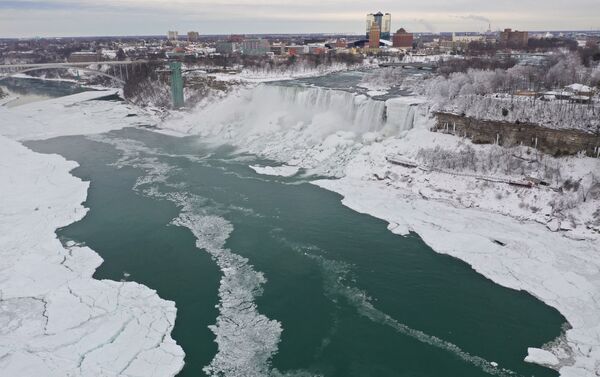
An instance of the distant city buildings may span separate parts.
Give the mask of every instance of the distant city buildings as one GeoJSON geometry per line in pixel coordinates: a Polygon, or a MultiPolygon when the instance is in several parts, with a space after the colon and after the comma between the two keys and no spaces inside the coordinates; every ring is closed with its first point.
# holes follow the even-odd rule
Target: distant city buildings
{"type": "Polygon", "coordinates": [[[262,39],[247,39],[241,42],[241,47],[240,49],[242,54],[259,56],[260,55],[265,55],[270,52],[270,45],[268,40],[262,39]]]}
{"type": "Polygon", "coordinates": [[[483,35],[472,35],[468,34],[462,35],[458,35],[454,32],[452,35],[452,40],[455,44],[466,45],[467,45],[472,42],[481,42],[485,41],[485,36],[483,35]]]}
{"type": "Polygon", "coordinates": [[[245,39],[244,35],[230,35],[228,39],[228,41],[236,43],[240,43],[245,39]]]}
{"type": "Polygon", "coordinates": [[[168,39],[169,40],[173,41],[174,40],[178,40],[178,32],[176,31],[168,31],[167,35],[168,39]]]}
{"type": "Polygon", "coordinates": [[[366,17],[366,35],[368,40],[374,24],[378,26],[380,33],[380,38],[386,40],[390,40],[391,36],[391,14],[378,12],[374,14],[368,14],[366,17]]]}
{"type": "Polygon", "coordinates": [[[394,34],[393,39],[393,47],[398,48],[408,49],[413,47],[414,38],[412,33],[408,33],[404,28],[401,28],[394,34]]]}
{"type": "Polygon", "coordinates": [[[500,33],[500,42],[503,46],[507,47],[518,48],[522,48],[527,47],[529,38],[529,33],[520,31],[513,31],[509,27],[500,33]]]}
{"type": "Polygon", "coordinates": [[[199,33],[194,31],[187,32],[188,42],[197,42],[199,39],[199,33]]]}
{"type": "Polygon", "coordinates": [[[78,63],[96,62],[101,60],[101,54],[96,52],[90,51],[78,51],[80,52],[75,52],[71,53],[68,59],[69,62],[78,63]]]}
{"type": "Polygon", "coordinates": [[[216,47],[216,52],[223,55],[230,55],[239,50],[239,45],[237,42],[227,41],[218,41],[216,44],[215,49],[216,47]]]}

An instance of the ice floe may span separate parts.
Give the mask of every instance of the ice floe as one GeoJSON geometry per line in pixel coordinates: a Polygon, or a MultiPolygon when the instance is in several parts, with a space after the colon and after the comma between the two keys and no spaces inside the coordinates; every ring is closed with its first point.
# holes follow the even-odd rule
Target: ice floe
{"type": "Polygon", "coordinates": [[[54,231],[84,217],[87,210],[80,204],[86,200],[88,184],[68,173],[78,165],[59,156],[35,153],[9,138],[22,140],[91,133],[99,133],[133,124],[124,117],[132,111],[127,105],[111,102],[83,102],[109,93],[90,92],[49,101],[33,103],[10,109],[0,107],[0,140],[0,336],[0,369],[5,376],[175,376],[183,366],[184,352],[171,337],[176,315],[175,303],[159,298],[155,291],[136,283],[93,279],[92,275],[103,260],[90,248],[70,242],[63,246],[54,231]]]}
{"type": "Polygon", "coordinates": [[[285,165],[272,167],[270,166],[266,166],[250,165],[249,167],[257,173],[259,174],[266,175],[287,177],[291,177],[297,174],[299,170],[299,168],[295,166],[291,166],[285,165]]]}
{"type": "Polygon", "coordinates": [[[124,283],[93,279],[92,275],[103,260],[88,247],[71,244],[65,248],[57,238],[54,231],[82,218],[87,210],[80,205],[86,199],[88,184],[68,174],[77,165],[56,155],[45,155],[34,153],[16,142],[0,136],[0,149],[2,157],[0,164],[0,235],[0,361],[0,368],[6,376],[149,376],[174,376],[183,366],[183,351],[169,336],[174,324],[176,312],[174,303],[160,299],[154,290],[133,282],[124,283]]]}

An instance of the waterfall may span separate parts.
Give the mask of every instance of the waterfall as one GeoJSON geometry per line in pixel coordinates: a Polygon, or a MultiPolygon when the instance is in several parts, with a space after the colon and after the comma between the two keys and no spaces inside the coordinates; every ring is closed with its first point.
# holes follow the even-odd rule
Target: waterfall
{"type": "Polygon", "coordinates": [[[419,110],[422,101],[413,97],[406,97],[381,101],[372,99],[364,95],[345,91],[314,87],[271,85],[260,85],[256,87],[243,89],[232,94],[197,111],[193,118],[194,124],[189,124],[186,128],[194,133],[216,136],[226,134],[231,138],[255,139],[269,135],[287,133],[306,140],[319,142],[338,132],[344,132],[358,136],[368,133],[379,133],[383,136],[396,136],[414,127],[416,119],[421,117],[419,110]]]}
{"type": "Polygon", "coordinates": [[[245,151],[297,166],[302,166],[321,174],[332,176],[343,176],[346,163],[363,145],[379,138],[403,136],[407,131],[415,127],[430,127],[427,108],[424,104],[424,100],[413,97],[396,98],[385,101],[378,101],[364,95],[345,91],[313,87],[274,85],[261,85],[254,87],[241,89],[195,110],[192,114],[169,120],[168,128],[185,133],[198,135],[203,142],[234,145],[245,151]]]}

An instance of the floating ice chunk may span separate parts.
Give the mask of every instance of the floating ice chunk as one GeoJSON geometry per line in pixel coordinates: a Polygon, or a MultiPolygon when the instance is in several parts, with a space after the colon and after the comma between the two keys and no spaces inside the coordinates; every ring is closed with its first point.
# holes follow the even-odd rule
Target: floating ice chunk
{"type": "Polygon", "coordinates": [[[550,366],[558,366],[559,362],[558,358],[552,353],[548,351],[536,348],[528,348],[528,356],[524,359],[526,362],[533,363],[550,366]]]}
{"type": "Polygon", "coordinates": [[[291,166],[285,165],[274,167],[266,166],[250,165],[249,167],[257,173],[263,175],[278,176],[287,177],[291,177],[297,174],[299,170],[299,168],[295,166],[291,166]]]}
{"type": "Polygon", "coordinates": [[[410,234],[410,228],[404,223],[400,223],[402,224],[391,222],[387,227],[387,229],[391,231],[393,233],[398,235],[405,236],[410,234]]]}

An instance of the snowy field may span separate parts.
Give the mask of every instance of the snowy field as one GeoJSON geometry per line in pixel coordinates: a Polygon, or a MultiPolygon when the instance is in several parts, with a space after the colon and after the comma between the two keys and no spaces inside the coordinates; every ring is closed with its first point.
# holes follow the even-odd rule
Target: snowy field
{"type": "Polygon", "coordinates": [[[14,140],[42,139],[59,136],[106,132],[111,129],[137,125],[138,117],[126,117],[133,109],[119,103],[87,100],[113,93],[88,92],[59,99],[34,103],[11,109],[0,107],[0,244],[0,369],[5,376],[175,376],[183,366],[183,351],[170,336],[176,317],[175,303],[160,299],[155,291],[137,283],[93,280],[92,275],[103,260],[88,247],[71,243],[65,246],[57,238],[55,230],[81,219],[87,211],[81,204],[85,201],[89,184],[68,173],[78,165],[59,156],[34,153],[14,140]]]}

